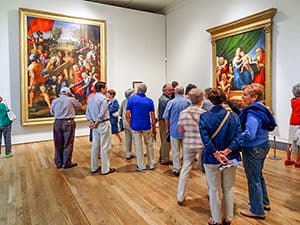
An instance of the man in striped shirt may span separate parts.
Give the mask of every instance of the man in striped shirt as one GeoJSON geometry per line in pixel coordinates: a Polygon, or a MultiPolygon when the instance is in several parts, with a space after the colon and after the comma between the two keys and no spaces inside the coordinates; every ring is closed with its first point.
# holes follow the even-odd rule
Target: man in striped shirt
{"type": "Polygon", "coordinates": [[[179,205],[183,205],[186,197],[186,189],[187,179],[192,168],[192,165],[195,160],[195,156],[200,152],[200,158],[199,162],[201,167],[201,155],[203,148],[203,144],[200,136],[199,127],[199,121],[201,113],[206,112],[201,107],[203,99],[203,91],[197,88],[193,88],[189,93],[189,97],[192,105],[181,112],[179,116],[178,126],[178,130],[183,134],[183,163],[182,168],[180,172],[179,180],[177,194],[177,200],[179,205]]]}

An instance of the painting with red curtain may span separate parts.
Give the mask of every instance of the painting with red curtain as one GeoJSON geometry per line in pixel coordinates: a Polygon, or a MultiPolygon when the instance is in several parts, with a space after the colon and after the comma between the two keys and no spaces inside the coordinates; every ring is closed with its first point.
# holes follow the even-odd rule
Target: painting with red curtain
{"type": "Polygon", "coordinates": [[[26,39],[27,49],[27,81],[28,119],[42,118],[51,117],[49,109],[53,100],[59,96],[61,88],[65,87],[69,87],[74,95],[83,105],[81,109],[76,112],[77,115],[84,115],[88,96],[93,93],[93,85],[100,80],[105,80],[101,73],[100,46],[100,34],[101,30],[99,26],[66,21],[32,16],[27,16],[27,31],[26,39]]]}

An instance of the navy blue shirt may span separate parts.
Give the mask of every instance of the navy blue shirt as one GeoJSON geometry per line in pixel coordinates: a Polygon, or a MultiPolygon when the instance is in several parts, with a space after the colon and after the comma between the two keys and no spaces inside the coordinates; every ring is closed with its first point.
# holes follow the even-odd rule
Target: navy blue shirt
{"type": "Polygon", "coordinates": [[[151,128],[150,112],[154,112],[154,105],[153,101],[149,98],[144,95],[146,94],[136,94],[128,99],[127,108],[125,109],[130,110],[131,118],[131,120],[130,125],[132,130],[138,131],[145,130],[150,130],[151,128]]]}
{"type": "Polygon", "coordinates": [[[227,156],[229,160],[235,159],[240,160],[241,158],[239,153],[241,138],[241,129],[238,116],[235,113],[231,112],[228,118],[224,124],[222,128],[215,138],[211,140],[211,137],[217,129],[221,123],[227,111],[220,105],[218,105],[213,107],[210,111],[200,114],[200,120],[199,125],[200,129],[200,133],[204,146],[204,150],[202,154],[202,162],[208,164],[219,164],[219,163],[212,153],[219,151],[225,150],[227,147],[233,151],[227,156]]]}

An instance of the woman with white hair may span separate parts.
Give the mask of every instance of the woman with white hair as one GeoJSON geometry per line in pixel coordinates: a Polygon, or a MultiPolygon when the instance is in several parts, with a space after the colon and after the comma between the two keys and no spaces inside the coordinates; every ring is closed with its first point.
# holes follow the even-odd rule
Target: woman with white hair
{"type": "Polygon", "coordinates": [[[294,96],[291,100],[291,106],[292,110],[290,118],[289,138],[289,142],[287,152],[287,159],[285,160],[285,164],[286,166],[290,165],[294,165],[295,167],[300,168],[300,83],[299,83],[294,86],[293,87],[292,91],[294,96]],[[293,153],[297,154],[296,162],[291,159],[292,152],[293,153]]]}

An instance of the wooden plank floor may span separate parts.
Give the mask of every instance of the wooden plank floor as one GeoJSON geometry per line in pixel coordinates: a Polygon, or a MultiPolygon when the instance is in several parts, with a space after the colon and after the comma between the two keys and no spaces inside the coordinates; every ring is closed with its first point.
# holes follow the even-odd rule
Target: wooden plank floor
{"type": "MultiPolygon", "coordinates": [[[[117,172],[107,176],[90,173],[90,144],[87,137],[78,137],[75,142],[74,159],[80,166],[66,170],[57,170],[53,163],[53,141],[47,141],[13,146],[14,157],[9,159],[0,158],[0,225],[8,225],[12,224],[23,225],[31,224],[44,225],[86,224],[121,225],[198,225],[206,224],[210,215],[205,178],[196,168],[197,162],[191,174],[188,186],[188,198],[184,207],[177,206],[176,195],[178,178],[173,176],[169,166],[159,166],[156,170],[143,173],[135,173],[135,159],[130,162],[125,161],[124,145],[114,144],[111,156],[111,166],[117,168],[117,172]]],[[[266,220],[260,221],[249,219],[239,215],[239,209],[247,207],[247,189],[246,180],[242,166],[237,170],[235,204],[235,215],[233,225],[295,225],[300,224],[300,170],[293,167],[285,167],[282,160],[275,161],[268,159],[264,171],[270,197],[272,210],[266,213],[266,220]]],[[[158,157],[159,142],[155,146],[156,157],[158,157]]],[[[277,152],[281,158],[285,157],[284,152],[277,152]]]]}

